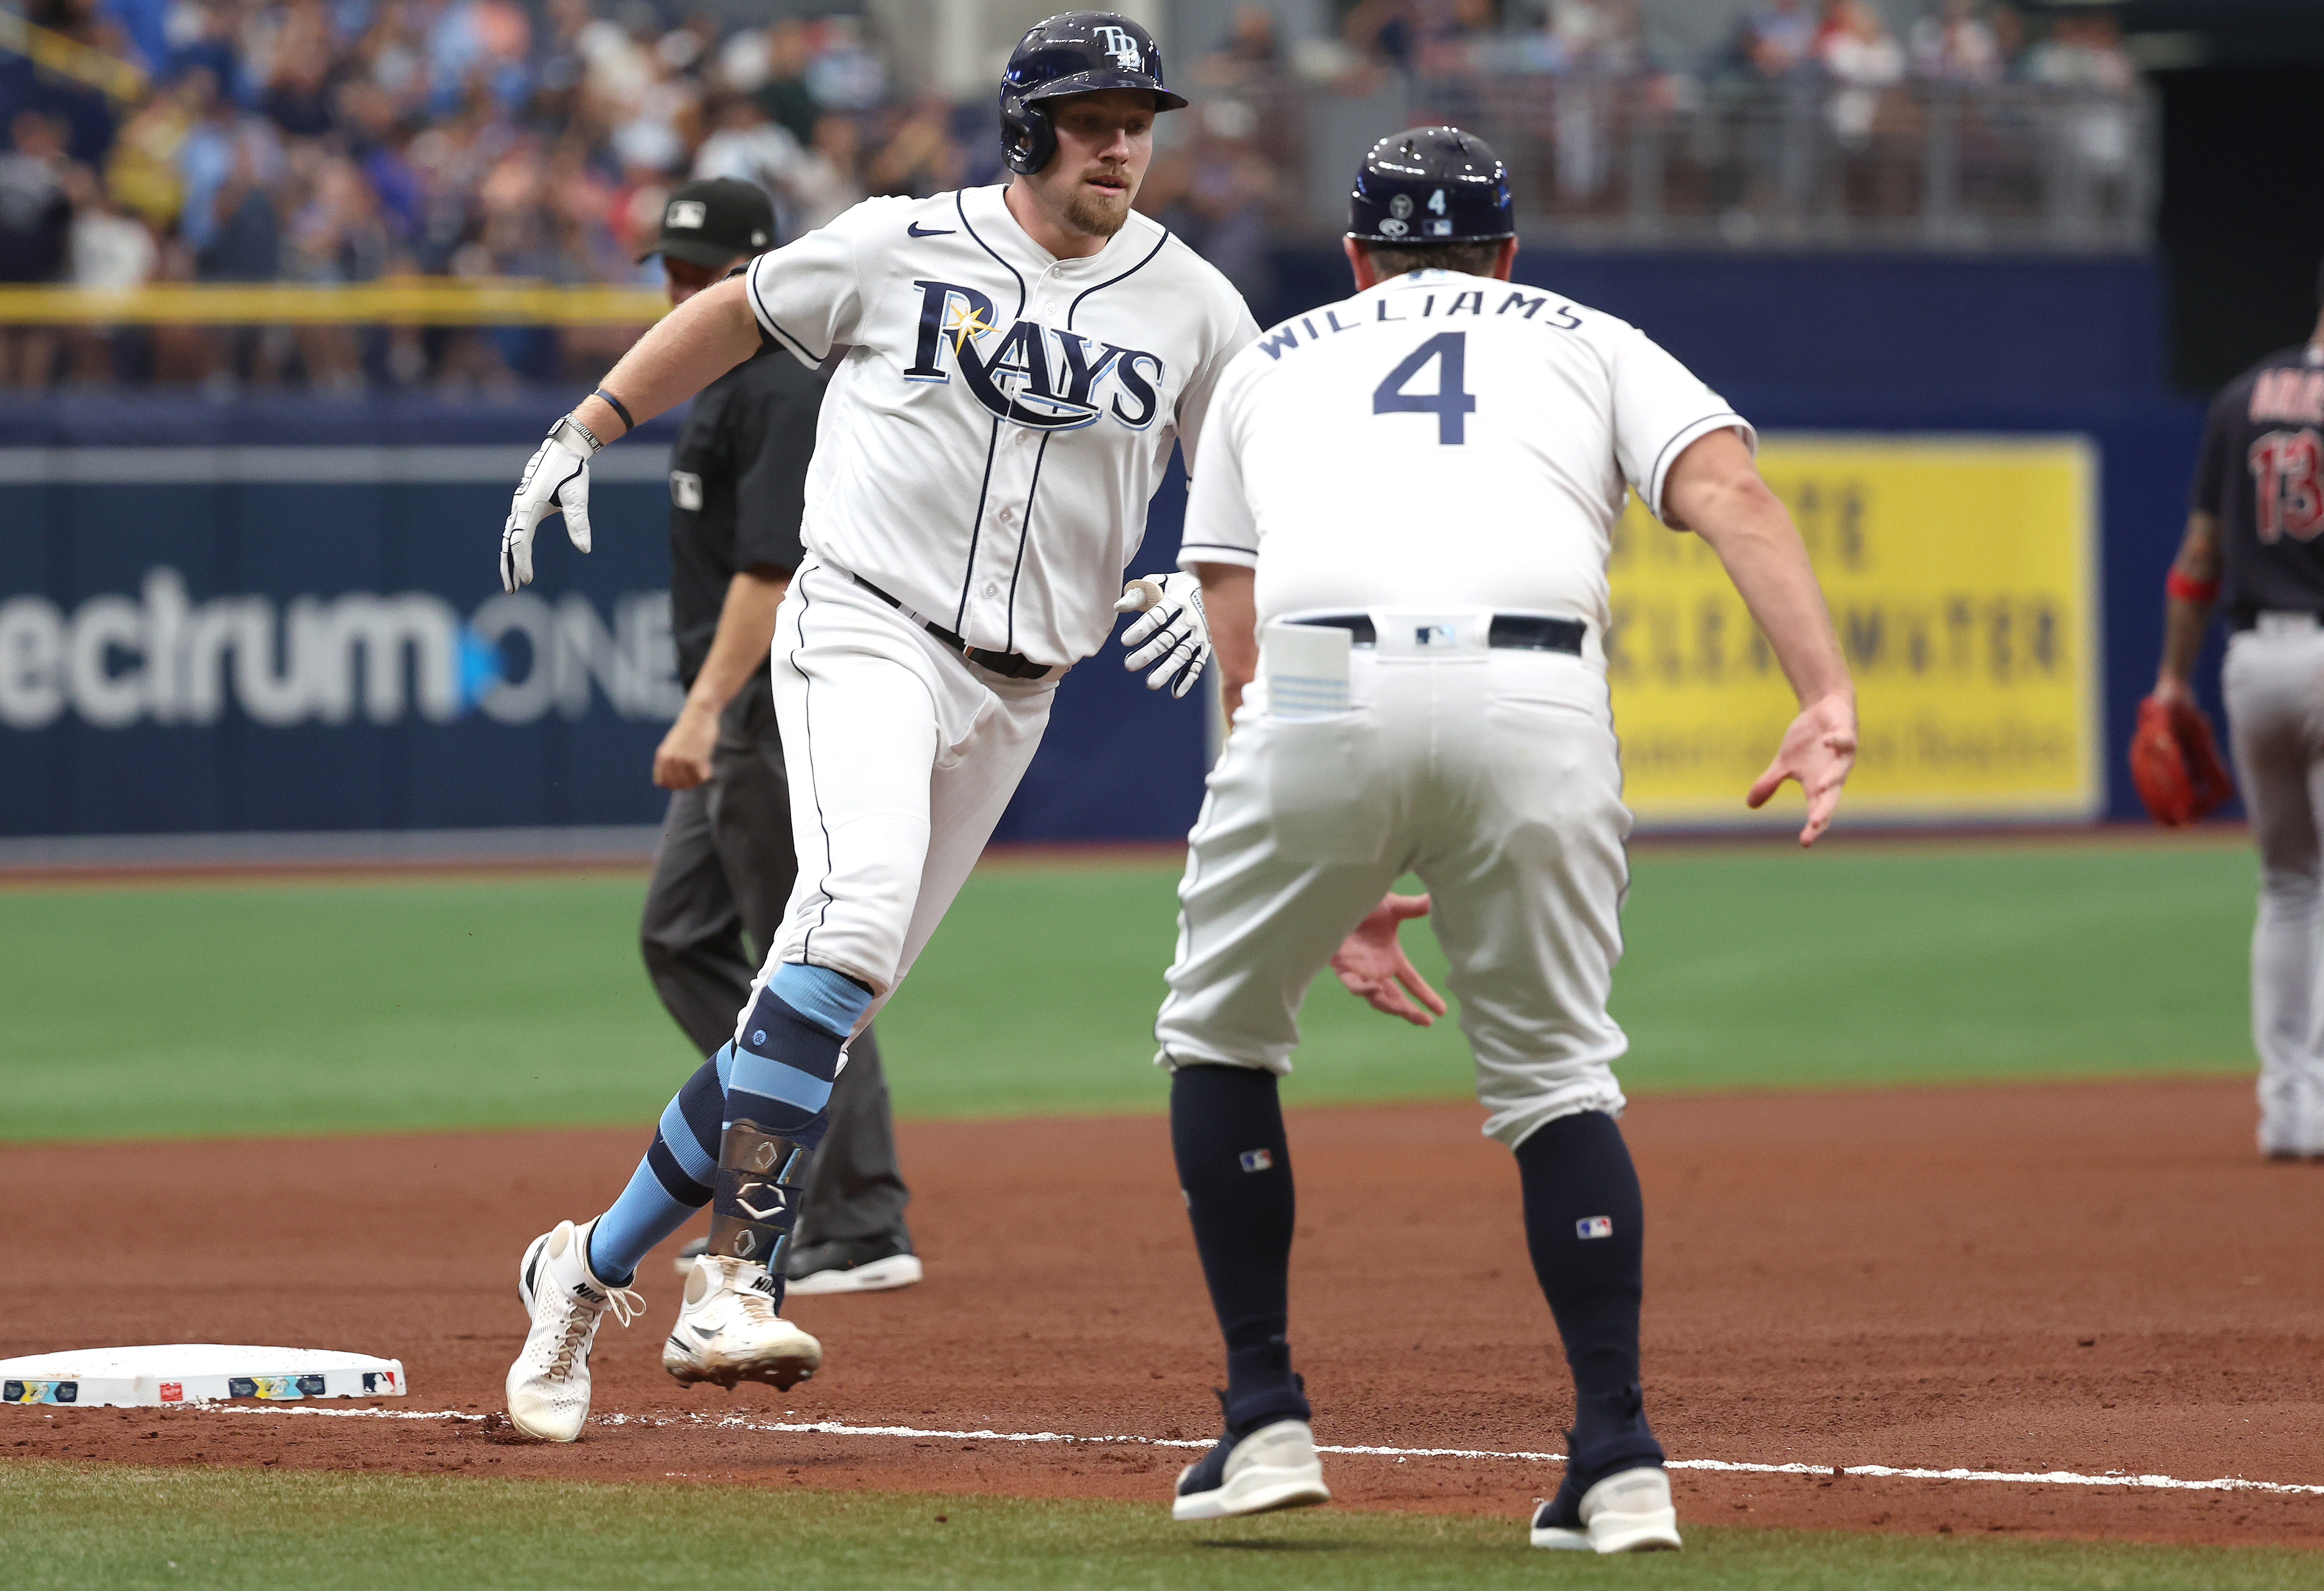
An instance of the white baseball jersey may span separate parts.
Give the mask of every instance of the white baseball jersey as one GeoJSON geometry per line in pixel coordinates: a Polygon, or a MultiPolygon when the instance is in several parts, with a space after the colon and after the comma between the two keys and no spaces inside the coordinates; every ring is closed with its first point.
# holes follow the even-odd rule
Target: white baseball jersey
{"type": "Polygon", "coordinates": [[[810,366],[844,348],[821,412],[802,528],[807,547],[979,647],[1019,653],[1041,664],[1070,664],[1094,652],[1112,629],[1113,605],[1175,439],[1192,470],[1217,379],[1258,331],[1245,305],[1225,279],[1161,225],[1136,213],[1096,256],[1058,261],[1025,235],[996,187],[913,198],[871,198],[793,244],[758,258],[746,275],[747,299],[765,331],[810,366]]]}
{"type": "Polygon", "coordinates": [[[1212,401],[1209,446],[1191,492],[1179,562],[1256,565],[1258,617],[1330,610],[1493,608],[1581,617],[1600,636],[1608,620],[1607,560],[1627,482],[1659,516],[1665,473],[1689,443],[1711,430],[1730,427],[1755,443],[1752,428],[1717,394],[1634,326],[1543,290],[1461,273],[1423,270],[1274,326],[1231,364],[1212,401]]]}

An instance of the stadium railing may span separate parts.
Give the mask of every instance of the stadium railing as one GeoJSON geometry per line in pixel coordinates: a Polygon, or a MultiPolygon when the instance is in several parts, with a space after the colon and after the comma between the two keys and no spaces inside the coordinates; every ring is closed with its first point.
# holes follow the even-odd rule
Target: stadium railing
{"type": "Polygon", "coordinates": [[[184,325],[192,326],[302,325],[643,326],[668,311],[667,300],[659,289],[630,286],[559,285],[530,279],[405,277],[341,285],[288,283],[163,283],[117,290],[52,285],[0,285],[0,326],[184,325]]]}
{"type": "Polygon", "coordinates": [[[1566,246],[2000,250],[2134,252],[2150,247],[2159,187],[2158,109],[2144,87],[2125,92],[2020,82],[1979,86],[1912,80],[1867,87],[1816,76],[1774,81],[1482,72],[1457,77],[1384,80],[1367,97],[1284,87],[1257,122],[1288,116],[1305,134],[1281,152],[1295,226],[1321,233],[1343,227],[1349,154],[1381,127],[1452,122],[1486,136],[1509,164],[1522,225],[1566,246]]]}

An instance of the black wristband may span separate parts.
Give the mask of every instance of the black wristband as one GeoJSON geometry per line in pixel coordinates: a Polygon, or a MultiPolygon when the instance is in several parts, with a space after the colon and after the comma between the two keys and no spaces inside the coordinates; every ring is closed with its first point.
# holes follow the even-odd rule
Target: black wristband
{"type": "Polygon", "coordinates": [[[595,390],[593,395],[599,399],[611,408],[622,421],[626,430],[635,430],[636,424],[630,412],[618,398],[602,387],[595,390]]]}

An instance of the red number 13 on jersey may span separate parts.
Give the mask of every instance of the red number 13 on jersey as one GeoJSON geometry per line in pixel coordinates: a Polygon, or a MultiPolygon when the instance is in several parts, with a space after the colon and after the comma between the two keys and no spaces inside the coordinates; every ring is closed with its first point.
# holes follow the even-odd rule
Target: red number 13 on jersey
{"type": "Polygon", "coordinates": [[[2324,526],[2324,446],[2314,429],[2273,431],[2261,436],[2251,446],[2247,459],[2255,480],[2258,535],[2263,542],[2273,543],[2286,534],[2303,541],[2313,538],[2324,526]]]}

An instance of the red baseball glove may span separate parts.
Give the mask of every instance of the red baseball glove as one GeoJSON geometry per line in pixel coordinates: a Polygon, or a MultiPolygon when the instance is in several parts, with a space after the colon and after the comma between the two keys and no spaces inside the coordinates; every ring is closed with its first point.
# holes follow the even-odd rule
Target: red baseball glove
{"type": "Polygon", "coordinates": [[[2217,809],[2234,796],[2233,780],[2219,756],[2210,722],[2192,702],[2165,702],[2152,694],[2140,703],[2135,734],[2128,751],[2131,773],[2142,802],[2157,823],[2180,827],[2217,809]]]}

